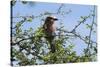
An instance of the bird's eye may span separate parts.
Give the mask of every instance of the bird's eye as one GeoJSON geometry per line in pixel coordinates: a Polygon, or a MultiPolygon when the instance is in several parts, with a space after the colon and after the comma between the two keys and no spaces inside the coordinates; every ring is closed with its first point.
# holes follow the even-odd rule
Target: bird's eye
{"type": "Polygon", "coordinates": [[[53,22],[55,20],[52,19],[49,21],[53,22]]]}

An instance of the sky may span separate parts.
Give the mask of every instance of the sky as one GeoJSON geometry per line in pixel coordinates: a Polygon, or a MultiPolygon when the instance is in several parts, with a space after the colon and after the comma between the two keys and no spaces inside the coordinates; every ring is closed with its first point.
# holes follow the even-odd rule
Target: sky
{"type": "MultiPolygon", "coordinates": [[[[57,21],[55,25],[56,25],[57,28],[60,24],[59,22],[62,22],[65,28],[65,29],[70,31],[71,30],[75,27],[76,24],[77,26],[79,19],[80,21],[80,16],[88,16],[91,12],[92,9],[93,11],[93,5],[88,5],[72,4],[68,4],[66,3],[62,9],[64,11],[66,11],[71,10],[71,11],[70,13],[63,16],[59,15],[54,15],[59,19],[61,19],[57,21]]],[[[24,5],[20,2],[17,2],[15,6],[13,6],[13,13],[12,11],[13,17],[20,16],[29,16],[33,15],[37,16],[46,11],[52,12],[56,12],[61,4],[62,3],[51,3],[39,2],[35,2],[34,5],[24,5]]],[[[34,31],[44,23],[42,22],[41,21],[42,18],[45,19],[45,16],[42,16],[44,17],[34,19],[31,23],[25,23],[22,28],[23,30],[27,29],[31,27],[34,28],[34,31]]],[[[74,50],[77,52],[77,55],[81,55],[83,51],[83,48],[86,48],[87,45],[82,41],[79,39],[74,39],[70,41],[74,43],[72,44],[75,44],[74,50]]],[[[77,32],[81,34],[79,35],[85,36],[89,34],[89,30],[87,29],[85,25],[81,24],[83,25],[81,25],[78,27],[77,32]]],[[[97,38],[96,39],[96,34],[92,34],[92,38],[95,42],[97,38]]],[[[91,19],[89,19],[85,22],[89,24],[90,22],[91,24],[91,19]]],[[[19,21],[19,19],[14,18],[13,20],[15,21],[19,21]]]]}

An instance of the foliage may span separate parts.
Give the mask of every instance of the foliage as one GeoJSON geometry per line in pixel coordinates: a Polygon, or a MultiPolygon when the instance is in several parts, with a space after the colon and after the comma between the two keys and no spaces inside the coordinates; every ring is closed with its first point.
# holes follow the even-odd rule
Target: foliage
{"type": "MultiPolygon", "coordinates": [[[[45,38],[46,35],[44,33],[42,26],[41,26],[36,29],[34,29],[31,27],[26,30],[23,30],[22,27],[25,23],[31,22],[36,18],[47,15],[52,14],[56,14],[63,15],[67,14],[71,13],[65,12],[65,14],[61,10],[61,9],[63,5],[61,5],[58,10],[58,11],[54,13],[50,12],[46,12],[41,14],[42,15],[36,16],[35,15],[33,19],[32,17],[34,16],[24,17],[18,17],[21,18],[20,21],[16,22],[17,23],[12,23],[14,26],[11,27],[12,32],[11,33],[11,64],[13,65],[15,60],[16,61],[19,63],[16,65],[22,65],[22,66],[26,65],[30,65],[47,64],[51,64],[66,63],[70,63],[85,62],[96,61],[97,53],[97,43],[92,40],[91,39],[92,32],[96,30],[93,29],[93,26],[96,24],[94,20],[95,15],[92,14],[95,14],[95,8],[94,6],[93,13],[91,14],[88,15],[90,16],[80,16],[80,20],[78,21],[79,23],[72,29],[74,30],[69,31],[64,29],[63,23],[61,23],[60,27],[57,28],[58,33],[59,34],[54,37],[56,37],[55,42],[56,48],[56,52],[54,53],[50,52],[50,44],[48,44],[48,40],[47,42],[45,38]],[[87,48],[84,49],[84,54],[83,54],[80,56],[77,55],[76,51],[73,50],[73,49],[75,46],[76,45],[69,41],[76,38],[78,38],[83,41],[87,44],[87,48]],[[90,30],[89,36],[82,37],[81,35],[76,32],[77,28],[82,24],[85,24],[85,23],[91,16],[92,18],[92,23],[90,24],[86,24],[86,28],[90,30]],[[69,42],[69,44],[66,43],[69,42]]],[[[22,1],[22,3],[27,4],[27,2],[22,1]]],[[[12,4],[16,2],[14,0],[14,2],[12,4]]],[[[14,19],[13,16],[12,19],[14,19]]]]}

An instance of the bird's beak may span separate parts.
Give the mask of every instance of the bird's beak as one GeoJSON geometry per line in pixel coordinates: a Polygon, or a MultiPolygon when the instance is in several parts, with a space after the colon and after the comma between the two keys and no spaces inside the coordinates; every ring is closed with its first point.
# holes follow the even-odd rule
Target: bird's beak
{"type": "Polygon", "coordinates": [[[55,18],[53,19],[56,21],[59,19],[55,18]]]}

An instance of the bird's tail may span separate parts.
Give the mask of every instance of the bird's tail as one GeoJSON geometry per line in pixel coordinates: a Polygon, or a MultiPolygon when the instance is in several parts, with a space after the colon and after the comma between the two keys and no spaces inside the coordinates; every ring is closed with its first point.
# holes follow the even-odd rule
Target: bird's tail
{"type": "Polygon", "coordinates": [[[55,35],[51,33],[52,34],[47,34],[48,37],[46,38],[48,41],[50,45],[51,52],[54,53],[56,51],[55,42],[55,35]]]}
{"type": "Polygon", "coordinates": [[[52,43],[51,45],[50,43],[51,52],[54,53],[56,51],[55,46],[56,45],[52,43]]]}
{"type": "Polygon", "coordinates": [[[50,48],[52,53],[54,53],[56,50],[55,44],[54,40],[48,42],[50,42],[50,48]]]}

